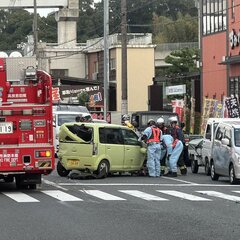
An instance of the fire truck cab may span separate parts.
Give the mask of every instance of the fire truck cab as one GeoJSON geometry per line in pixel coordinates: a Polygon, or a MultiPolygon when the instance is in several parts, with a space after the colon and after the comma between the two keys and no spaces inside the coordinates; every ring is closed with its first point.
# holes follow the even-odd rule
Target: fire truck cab
{"type": "Polygon", "coordinates": [[[0,58],[0,178],[7,182],[11,182],[15,181],[18,188],[26,186],[32,189],[36,189],[36,184],[40,184],[42,174],[50,174],[54,168],[54,155],[53,136],[52,113],[52,85],[51,76],[46,72],[30,67],[25,70],[25,77],[16,83],[8,81],[7,76],[7,69],[6,60],[0,58]]]}

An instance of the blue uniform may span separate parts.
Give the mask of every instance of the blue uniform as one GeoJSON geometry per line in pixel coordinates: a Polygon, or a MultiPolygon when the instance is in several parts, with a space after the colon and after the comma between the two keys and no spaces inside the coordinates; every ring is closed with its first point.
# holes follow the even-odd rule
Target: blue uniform
{"type": "Polygon", "coordinates": [[[169,166],[169,170],[172,172],[177,172],[177,162],[181,153],[183,149],[183,145],[181,141],[179,140],[174,140],[174,138],[170,135],[163,135],[162,138],[163,143],[166,145],[168,158],[169,160],[168,162],[169,166]],[[175,142],[176,141],[178,142],[175,142]]]}
{"type": "MultiPolygon", "coordinates": [[[[147,165],[149,176],[154,177],[159,177],[160,175],[160,163],[161,149],[160,142],[162,135],[161,129],[160,131],[160,139],[157,140],[159,141],[152,141],[147,144],[148,145],[147,150],[147,165]]],[[[143,135],[145,135],[147,137],[147,141],[152,138],[153,134],[153,132],[152,128],[157,128],[154,126],[150,127],[149,127],[144,130],[143,135]]]]}

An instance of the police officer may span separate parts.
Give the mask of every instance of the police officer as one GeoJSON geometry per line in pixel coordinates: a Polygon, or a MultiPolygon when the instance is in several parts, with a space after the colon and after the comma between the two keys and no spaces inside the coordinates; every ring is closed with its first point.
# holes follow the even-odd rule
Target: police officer
{"type": "Polygon", "coordinates": [[[161,152],[160,141],[162,136],[162,132],[161,131],[156,125],[155,121],[152,119],[151,118],[148,122],[148,127],[144,130],[143,135],[141,139],[145,141],[147,144],[147,163],[148,173],[150,177],[159,177],[160,175],[160,162],[161,152]]]}
{"type": "Polygon", "coordinates": [[[167,151],[167,155],[169,170],[167,174],[164,174],[164,176],[171,177],[177,177],[177,163],[180,155],[183,149],[183,145],[181,141],[179,139],[175,139],[169,134],[167,134],[162,136],[162,140],[163,142],[166,146],[167,151]]]}
{"type": "MultiPolygon", "coordinates": [[[[181,141],[183,145],[185,144],[184,141],[184,136],[182,130],[177,124],[178,120],[177,121],[177,117],[174,116],[169,118],[170,126],[168,129],[169,134],[173,137],[174,140],[177,139],[181,141]]],[[[184,162],[183,155],[183,149],[178,160],[178,165],[180,169],[180,171],[182,175],[186,175],[187,174],[187,170],[186,166],[184,162]]]]}
{"type": "MultiPolygon", "coordinates": [[[[161,154],[160,161],[161,169],[160,167],[161,173],[162,176],[165,173],[166,165],[167,150],[166,146],[164,142],[162,142],[161,145],[161,154]]],[[[156,124],[157,122],[157,127],[161,130],[163,135],[166,134],[167,134],[167,127],[165,126],[165,122],[163,118],[161,116],[159,119],[158,117],[156,124]]]]}

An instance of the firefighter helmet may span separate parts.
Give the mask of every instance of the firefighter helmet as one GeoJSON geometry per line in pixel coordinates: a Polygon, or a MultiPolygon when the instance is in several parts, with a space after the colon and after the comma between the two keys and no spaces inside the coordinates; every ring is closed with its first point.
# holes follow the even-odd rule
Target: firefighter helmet
{"type": "Polygon", "coordinates": [[[157,123],[159,124],[163,124],[164,123],[164,119],[161,117],[157,119],[157,123]]]}
{"type": "Polygon", "coordinates": [[[177,117],[175,116],[171,117],[169,119],[170,124],[171,123],[177,123],[178,121],[177,117]]]}

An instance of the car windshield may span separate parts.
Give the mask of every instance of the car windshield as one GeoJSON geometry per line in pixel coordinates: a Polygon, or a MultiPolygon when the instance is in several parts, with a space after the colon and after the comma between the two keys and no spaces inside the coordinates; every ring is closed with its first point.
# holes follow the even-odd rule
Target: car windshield
{"type": "Polygon", "coordinates": [[[78,114],[59,114],[58,117],[58,126],[60,126],[65,123],[71,122],[75,122],[75,118],[80,115],[78,114]]]}
{"type": "Polygon", "coordinates": [[[234,131],[234,138],[235,146],[240,147],[240,128],[235,128],[234,131]]]}

